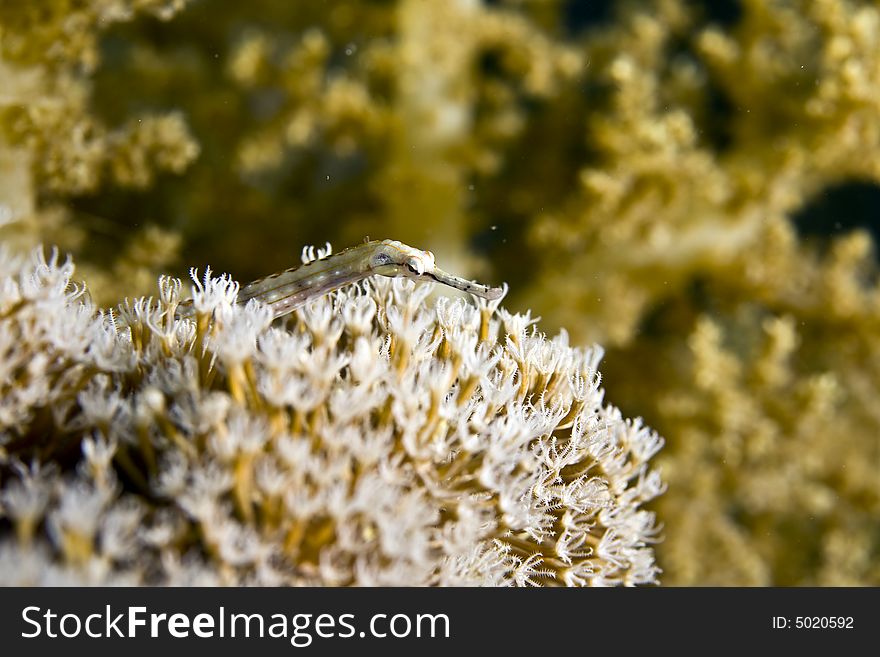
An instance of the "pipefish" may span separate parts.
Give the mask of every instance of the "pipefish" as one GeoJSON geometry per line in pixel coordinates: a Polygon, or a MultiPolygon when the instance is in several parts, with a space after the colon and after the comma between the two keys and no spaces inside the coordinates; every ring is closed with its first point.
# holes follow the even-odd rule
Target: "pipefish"
{"type": "MultiPolygon", "coordinates": [[[[319,252],[319,257],[313,260],[308,257],[309,249],[304,249],[303,264],[256,280],[243,286],[238,294],[238,302],[243,303],[255,299],[270,306],[276,318],[286,315],[310,301],[350,284],[356,283],[371,276],[402,277],[420,281],[433,281],[492,301],[503,296],[503,288],[485,285],[453,275],[437,267],[433,253],[412,247],[395,240],[372,240],[330,255],[329,244],[326,252],[319,252]]],[[[191,302],[182,302],[180,310],[184,314],[191,314],[191,302]]]]}

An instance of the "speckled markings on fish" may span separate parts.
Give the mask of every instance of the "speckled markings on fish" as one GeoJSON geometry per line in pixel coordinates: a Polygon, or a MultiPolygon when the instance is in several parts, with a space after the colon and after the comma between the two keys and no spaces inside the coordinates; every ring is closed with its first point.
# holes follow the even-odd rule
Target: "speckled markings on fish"
{"type": "MultiPolygon", "coordinates": [[[[329,244],[324,250],[319,250],[316,258],[313,246],[303,249],[303,264],[256,280],[243,286],[237,300],[242,304],[254,298],[271,307],[276,318],[289,313],[311,300],[374,275],[390,277],[404,277],[416,280],[437,282],[491,301],[503,295],[503,288],[488,286],[453,275],[436,266],[434,255],[429,251],[423,251],[394,240],[372,240],[332,255],[329,244]]],[[[191,312],[190,305],[184,301],[181,309],[185,315],[191,312]]]]}

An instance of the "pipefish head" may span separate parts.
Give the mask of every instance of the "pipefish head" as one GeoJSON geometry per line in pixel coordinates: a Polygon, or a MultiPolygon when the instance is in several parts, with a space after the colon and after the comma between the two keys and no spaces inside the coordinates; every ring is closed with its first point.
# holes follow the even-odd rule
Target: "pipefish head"
{"type": "Polygon", "coordinates": [[[428,251],[423,251],[394,240],[386,240],[377,243],[370,257],[369,266],[372,273],[390,277],[405,277],[424,280],[425,274],[433,271],[435,267],[433,254],[428,251]]]}
{"type": "Polygon", "coordinates": [[[415,280],[435,282],[491,300],[500,298],[503,294],[502,288],[491,287],[450,274],[436,266],[434,255],[429,251],[423,251],[394,240],[385,240],[378,243],[370,257],[369,264],[370,271],[375,274],[391,277],[405,277],[415,280]]]}

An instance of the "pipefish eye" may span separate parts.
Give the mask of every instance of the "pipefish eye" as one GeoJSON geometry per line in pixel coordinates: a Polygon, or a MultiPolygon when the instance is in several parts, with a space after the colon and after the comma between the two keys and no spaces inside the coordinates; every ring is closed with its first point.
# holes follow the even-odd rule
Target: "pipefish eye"
{"type": "Polygon", "coordinates": [[[419,260],[415,258],[411,258],[406,261],[405,266],[411,273],[418,275],[422,275],[424,272],[424,267],[423,263],[419,260]]]}

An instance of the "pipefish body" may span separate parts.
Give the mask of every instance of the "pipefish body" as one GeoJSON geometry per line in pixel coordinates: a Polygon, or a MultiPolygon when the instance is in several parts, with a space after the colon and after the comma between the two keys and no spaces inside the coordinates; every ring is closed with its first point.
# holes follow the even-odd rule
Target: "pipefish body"
{"type": "MultiPolygon", "coordinates": [[[[245,303],[251,299],[256,299],[271,307],[276,318],[287,314],[308,302],[347,285],[355,283],[374,275],[390,277],[404,277],[414,280],[436,282],[490,300],[499,299],[503,294],[502,288],[488,286],[450,274],[436,266],[434,255],[429,251],[420,250],[396,240],[372,240],[334,254],[328,254],[295,267],[256,280],[243,286],[238,295],[238,303],[245,303]]],[[[190,305],[184,302],[183,307],[190,305]]]]}

